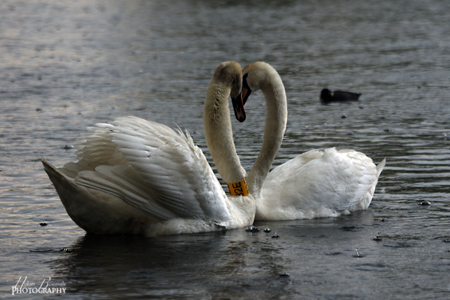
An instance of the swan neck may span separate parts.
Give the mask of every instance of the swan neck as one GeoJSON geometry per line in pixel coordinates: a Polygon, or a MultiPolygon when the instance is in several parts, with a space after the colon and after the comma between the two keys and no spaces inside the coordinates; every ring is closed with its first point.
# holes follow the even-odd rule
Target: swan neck
{"type": "Polygon", "coordinates": [[[232,129],[228,99],[231,89],[223,84],[214,80],[213,78],[208,89],[204,109],[204,126],[206,142],[212,158],[219,173],[224,181],[228,184],[241,182],[245,178],[246,174],[244,169],[241,165],[240,160],[236,152],[232,133],[232,129]]]}
{"type": "Polygon", "coordinates": [[[287,119],[287,103],[285,89],[280,77],[277,72],[274,70],[267,75],[268,81],[260,86],[260,88],[264,96],[266,105],[266,114],[263,139],[261,150],[249,174],[247,181],[250,189],[250,193],[259,198],[262,186],[271,168],[273,162],[281,146],[286,127],[287,119]]]}

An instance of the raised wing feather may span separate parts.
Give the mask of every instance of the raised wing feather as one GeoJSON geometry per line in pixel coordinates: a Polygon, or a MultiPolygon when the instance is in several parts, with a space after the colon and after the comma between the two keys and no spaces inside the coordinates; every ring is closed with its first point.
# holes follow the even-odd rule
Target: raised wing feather
{"type": "Polygon", "coordinates": [[[89,149],[81,147],[78,153],[80,162],[88,161],[94,166],[94,170],[81,172],[76,179],[79,184],[115,195],[129,204],[161,219],[198,217],[219,220],[228,220],[230,216],[225,202],[225,194],[201,150],[193,143],[192,139],[187,133],[177,132],[164,125],[148,121],[135,117],[122,117],[109,124],[98,124],[93,136],[87,137],[89,149]],[[109,160],[100,154],[109,155],[109,160]]]}

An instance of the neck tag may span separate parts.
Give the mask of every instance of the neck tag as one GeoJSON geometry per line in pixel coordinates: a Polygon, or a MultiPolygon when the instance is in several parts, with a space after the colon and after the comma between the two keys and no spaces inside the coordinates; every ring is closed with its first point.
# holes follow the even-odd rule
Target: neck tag
{"type": "Polygon", "coordinates": [[[249,192],[247,184],[245,178],[239,182],[235,183],[228,184],[228,187],[232,196],[248,196],[249,194],[249,192]]]}

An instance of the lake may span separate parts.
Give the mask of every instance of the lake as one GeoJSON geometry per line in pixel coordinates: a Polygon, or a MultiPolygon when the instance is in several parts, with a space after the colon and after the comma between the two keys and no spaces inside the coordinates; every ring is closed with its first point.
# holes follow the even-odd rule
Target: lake
{"type": "MultiPolygon", "coordinates": [[[[448,99],[450,52],[450,2],[442,1],[230,1],[86,1],[7,1],[0,2],[0,238],[0,297],[14,299],[48,299],[60,296],[72,299],[450,299],[450,104],[448,99]],[[243,66],[255,61],[266,61],[276,68],[284,81],[288,98],[289,118],[284,142],[274,164],[278,165],[299,154],[315,148],[351,148],[365,153],[377,163],[386,157],[387,163],[381,176],[369,210],[340,217],[280,222],[256,222],[255,226],[272,229],[272,233],[251,233],[242,229],[211,233],[160,237],[100,236],[87,235],[68,216],[40,162],[42,156],[57,167],[76,159],[74,143],[87,127],[122,116],[132,115],[188,130],[211,162],[204,137],[202,115],[206,89],[217,63],[234,59],[243,66]],[[321,105],[319,99],[321,89],[326,87],[363,93],[358,102],[321,105]],[[50,288],[46,294],[32,293],[40,286],[50,288]],[[15,286],[29,293],[13,295],[15,286]]],[[[233,120],[236,147],[245,168],[249,171],[260,147],[265,109],[259,91],[246,104],[247,120],[242,124],[233,120]]]]}

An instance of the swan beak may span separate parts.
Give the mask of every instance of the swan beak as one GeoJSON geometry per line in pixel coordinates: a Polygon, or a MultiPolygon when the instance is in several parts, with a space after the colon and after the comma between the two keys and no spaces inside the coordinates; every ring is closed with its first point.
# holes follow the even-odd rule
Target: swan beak
{"type": "Polygon", "coordinates": [[[240,122],[244,122],[246,118],[246,115],[244,107],[244,102],[242,97],[242,93],[240,94],[239,94],[237,98],[233,98],[232,96],[232,102],[235,114],[236,119],[240,122]]]}
{"type": "Polygon", "coordinates": [[[245,85],[243,87],[241,92],[239,96],[240,97],[244,107],[252,91],[245,82],[245,85]]]}

